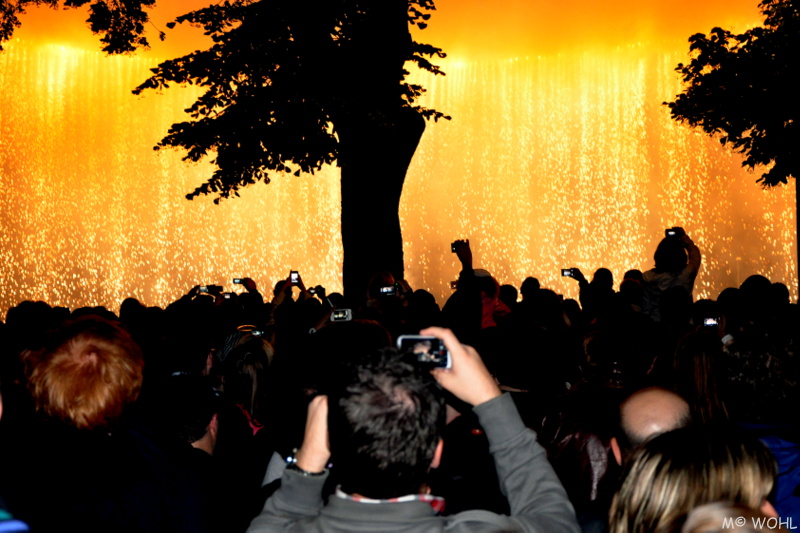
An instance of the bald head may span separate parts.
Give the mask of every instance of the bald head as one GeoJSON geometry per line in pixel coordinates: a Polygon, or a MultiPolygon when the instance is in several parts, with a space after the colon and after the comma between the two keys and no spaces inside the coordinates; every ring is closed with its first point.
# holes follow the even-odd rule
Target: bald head
{"type": "Polygon", "coordinates": [[[650,387],[636,392],[627,398],[620,406],[620,426],[621,434],[617,439],[623,452],[628,453],[653,436],[686,426],[690,423],[690,412],[688,403],[676,393],[660,387],[650,387]]]}

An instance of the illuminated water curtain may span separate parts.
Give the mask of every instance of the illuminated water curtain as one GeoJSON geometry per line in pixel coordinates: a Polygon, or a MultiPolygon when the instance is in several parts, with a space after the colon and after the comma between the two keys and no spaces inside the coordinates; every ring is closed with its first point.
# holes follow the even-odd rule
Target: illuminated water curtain
{"type": "MultiPolygon", "coordinates": [[[[680,56],[633,48],[603,55],[583,54],[477,63],[451,61],[444,66],[448,76],[421,80],[430,89],[427,103],[452,115],[453,121],[429,125],[409,173],[401,207],[407,277],[413,286],[431,290],[442,304],[459,269],[448,243],[457,238],[470,238],[477,264],[490,270],[500,282],[518,285],[529,275],[568,297],[577,297],[576,283],[560,278],[560,267],[578,266],[588,274],[602,266],[610,268],[618,280],[627,268],[652,268],[652,253],[666,226],[683,225],[703,251],[704,264],[696,284],[695,297],[709,297],[757,272],[788,285],[795,300],[797,275],[793,188],[763,191],[754,183],[757,176],[740,169],[740,160],[703,135],[671,122],[662,103],[681,89],[672,70],[680,56]]],[[[308,283],[341,290],[338,175],[335,168],[313,177],[278,176],[268,185],[251,185],[239,198],[214,206],[211,198],[186,201],[183,197],[212,172],[210,166],[181,163],[179,153],[157,153],[151,149],[197,94],[191,90],[171,89],[162,95],[132,96],[129,90],[144,79],[153,61],[135,57],[109,58],[98,52],[12,43],[0,57],[0,203],[2,207],[0,306],[3,310],[27,298],[68,306],[104,304],[116,309],[122,299],[133,295],[150,305],[164,305],[198,283],[230,284],[230,277],[251,276],[265,288],[297,269],[308,283]]]]}

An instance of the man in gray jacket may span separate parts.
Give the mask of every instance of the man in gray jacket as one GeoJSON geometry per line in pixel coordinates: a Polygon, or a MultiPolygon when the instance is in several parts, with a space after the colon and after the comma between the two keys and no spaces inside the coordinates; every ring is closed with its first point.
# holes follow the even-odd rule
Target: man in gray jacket
{"type": "Polygon", "coordinates": [[[474,348],[462,345],[448,329],[430,328],[420,334],[441,338],[452,356],[452,367],[428,372],[395,353],[385,353],[354,368],[352,379],[335,398],[317,397],[310,403],[304,442],[283,475],[281,486],[267,501],[260,515],[253,520],[248,532],[423,532],[436,531],[461,532],[530,532],[555,533],[580,531],[572,507],[533,432],[525,427],[509,395],[503,395],[474,348]],[[430,374],[443,388],[473,406],[490,444],[502,491],[508,499],[511,512],[508,517],[483,510],[466,511],[452,516],[438,516],[444,502],[428,494],[425,483],[428,470],[437,466],[442,452],[441,434],[445,420],[444,400],[430,374]],[[325,505],[321,494],[332,450],[339,487],[325,505]]]}

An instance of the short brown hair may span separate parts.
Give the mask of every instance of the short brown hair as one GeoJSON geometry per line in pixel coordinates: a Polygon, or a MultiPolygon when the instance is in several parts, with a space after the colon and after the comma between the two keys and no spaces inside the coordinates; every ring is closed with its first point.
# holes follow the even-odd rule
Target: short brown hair
{"type": "Polygon", "coordinates": [[[121,416],[123,408],[137,398],[142,385],[143,357],[140,348],[120,325],[97,316],[88,315],[67,323],[49,338],[43,350],[33,355],[33,365],[30,370],[28,387],[34,399],[37,409],[54,418],[62,420],[80,429],[91,429],[108,426],[121,416]]]}

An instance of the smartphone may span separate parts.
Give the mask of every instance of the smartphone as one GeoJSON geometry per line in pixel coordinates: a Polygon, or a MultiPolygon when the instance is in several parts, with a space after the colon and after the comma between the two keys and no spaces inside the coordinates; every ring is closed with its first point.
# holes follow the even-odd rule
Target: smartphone
{"type": "Polygon", "coordinates": [[[349,321],[353,320],[352,319],[352,309],[334,309],[331,314],[331,322],[349,321]]]}
{"type": "Polygon", "coordinates": [[[290,271],[290,281],[292,285],[297,285],[299,281],[299,272],[297,271],[290,271]]]}
{"type": "Polygon", "coordinates": [[[564,269],[562,267],[561,272],[562,277],[574,277],[574,273],[572,268],[564,269]]]}
{"type": "Polygon", "coordinates": [[[243,284],[243,279],[245,278],[233,278],[233,284],[243,284]]]}
{"type": "Polygon", "coordinates": [[[447,369],[452,368],[452,360],[451,355],[445,346],[443,341],[437,337],[416,335],[401,335],[397,340],[397,348],[402,352],[412,353],[416,355],[416,361],[422,365],[434,368],[443,368],[447,369]]]}

